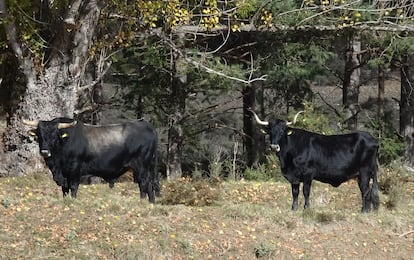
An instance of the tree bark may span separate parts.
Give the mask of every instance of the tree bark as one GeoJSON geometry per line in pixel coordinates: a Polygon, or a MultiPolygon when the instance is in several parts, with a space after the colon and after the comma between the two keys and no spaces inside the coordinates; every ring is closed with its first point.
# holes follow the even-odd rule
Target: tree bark
{"type": "Polygon", "coordinates": [[[248,110],[250,109],[257,112],[260,111],[261,116],[263,116],[262,106],[259,110],[256,100],[257,88],[262,82],[255,82],[243,88],[243,121],[244,141],[244,145],[246,152],[246,163],[248,167],[257,167],[263,160],[265,148],[265,140],[264,134],[260,133],[260,129],[254,123],[252,119],[252,113],[248,110]]]}
{"type": "Polygon", "coordinates": [[[348,113],[346,118],[349,130],[357,130],[357,115],[359,111],[359,98],[360,76],[360,60],[361,44],[359,36],[353,32],[348,41],[348,47],[345,56],[345,68],[343,88],[343,104],[348,113]]]}
{"type": "Polygon", "coordinates": [[[380,139],[383,135],[385,128],[385,77],[384,66],[380,64],[378,68],[378,112],[379,128],[380,126],[379,133],[379,137],[380,139]]]}
{"type": "Polygon", "coordinates": [[[407,55],[404,59],[402,68],[401,69],[401,92],[400,115],[400,132],[402,136],[404,136],[406,143],[406,149],[404,157],[406,162],[409,166],[414,167],[414,55],[407,55]]]}
{"type": "MultiPolygon", "coordinates": [[[[185,87],[187,83],[187,75],[185,63],[182,59],[183,58],[172,52],[171,55],[171,70],[173,74],[171,76],[171,91],[172,93],[170,101],[172,105],[172,112],[169,117],[168,128],[167,160],[167,170],[166,174],[168,180],[173,180],[182,177],[182,161],[183,139],[183,124],[182,120],[184,116],[186,105],[186,94],[185,87]]],[[[179,41],[183,41],[183,34],[179,40],[179,41]]]]}
{"type": "Polygon", "coordinates": [[[81,87],[85,82],[83,76],[84,69],[88,59],[89,51],[99,18],[101,8],[97,1],[89,1],[75,0],[69,6],[62,20],[56,21],[55,36],[49,43],[50,52],[46,56],[47,62],[40,64],[35,63],[35,57],[21,42],[16,27],[13,23],[13,19],[8,14],[5,0],[0,0],[0,7],[3,17],[9,21],[6,27],[9,43],[18,61],[19,71],[24,78],[24,87],[20,89],[16,82],[12,88],[13,96],[19,97],[8,116],[8,125],[3,139],[8,158],[5,168],[8,175],[21,175],[32,172],[36,172],[44,169],[43,161],[38,154],[37,143],[26,137],[27,128],[22,125],[21,119],[40,120],[48,120],[60,116],[73,117],[81,87]]]}

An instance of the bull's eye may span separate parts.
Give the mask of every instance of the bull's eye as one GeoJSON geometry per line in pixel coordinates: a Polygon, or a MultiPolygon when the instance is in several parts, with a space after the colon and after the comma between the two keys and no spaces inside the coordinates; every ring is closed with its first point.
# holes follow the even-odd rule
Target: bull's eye
{"type": "Polygon", "coordinates": [[[68,137],[68,133],[65,132],[61,134],[61,138],[67,138],[68,137]]]}

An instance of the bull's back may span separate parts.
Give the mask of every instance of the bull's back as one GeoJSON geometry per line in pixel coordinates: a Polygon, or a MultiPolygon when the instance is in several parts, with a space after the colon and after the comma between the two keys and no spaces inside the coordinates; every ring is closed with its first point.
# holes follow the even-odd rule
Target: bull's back
{"type": "Polygon", "coordinates": [[[297,145],[299,148],[297,158],[303,158],[296,161],[304,161],[301,165],[302,169],[311,173],[316,180],[336,186],[348,180],[357,176],[360,168],[369,165],[373,165],[376,161],[378,146],[378,142],[369,133],[363,132],[356,132],[354,133],[339,135],[308,135],[308,140],[297,145]]]}
{"type": "Polygon", "coordinates": [[[102,126],[85,126],[84,129],[85,139],[87,143],[88,152],[97,155],[104,153],[111,152],[111,150],[115,150],[121,152],[120,150],[125,149],[126,151],[131,153],[143,146],[147,145],[151,142],[156,142],[156,133],[150,125],[144,121],[140,121],[136,122],[132,122],[121,124],[102,126]]]}

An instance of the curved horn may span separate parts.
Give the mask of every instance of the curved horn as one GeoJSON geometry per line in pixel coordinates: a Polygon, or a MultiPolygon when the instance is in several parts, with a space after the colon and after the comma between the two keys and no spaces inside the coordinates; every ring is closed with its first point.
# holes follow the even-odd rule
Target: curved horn
{"type": "Polygon", "coordinates": [[[249,109],[249,110],[253,115],[256,121],[259,125],[268,126],[269,124],[269,122],[267,121],[262,121],[253,110],[249,109]]]}
{"type": "Polygon", "coordinates": [[[59,123],[58,125],[58,129],[62,129],[71,127],[76,125],[77,123],[77,121],[74,121],[70,123],[59,123]]]}
{"type": "Polygon", "coordinates": [[[37,127],[39,122],[39,121],[32,120],[32,121],[30,120],[22,119],[23,124],[34,127],[37,127]]]}
{"type": "Polygon", "coordinates": [[[289,125],[296,124],[298,116],[302,113],[306,112],[304,111],[299,111],[294,117],[294,118],[293,122],[288,121],[287,120],[286,125],[289,125]]]}

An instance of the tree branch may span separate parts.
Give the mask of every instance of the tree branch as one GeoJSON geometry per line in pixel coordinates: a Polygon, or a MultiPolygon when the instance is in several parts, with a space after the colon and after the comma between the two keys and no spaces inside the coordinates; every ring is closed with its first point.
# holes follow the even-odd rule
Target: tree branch
{"type": "Polygon", "coordinates": [[[230,76],[220,71],[217,71],[203,64],[202,63],[191,58],[186,55],[183,50],[180,49],[172,40],[165,36],[161,30],[153,30],[152,32],[165,42],[171,49],[188,63],[191,64],[197,68],[201,68],[202,69],[208,73],[213,74],[232,80],[244,83],[245,84],[251,84],[252,82],[259,81],[265,81],[267,77],[267,75],[262,75],[261,77],[245,80],[247,79],[243,79],[232,76],[230,76]]]}

